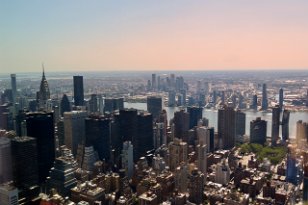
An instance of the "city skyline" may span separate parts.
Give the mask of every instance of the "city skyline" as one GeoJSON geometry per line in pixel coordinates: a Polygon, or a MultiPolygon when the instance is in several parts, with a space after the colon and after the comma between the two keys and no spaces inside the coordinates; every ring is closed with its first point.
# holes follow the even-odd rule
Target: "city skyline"
{"type": "Polygon", "coordinates": [[[308,16],[307,12],[308,2],[304,1],[250,1],[236,0],[231,2],[225,1],[198,1],[190,2],[186,1],[168,2],[164,1],[156,2],[133,1],[127,2],[95,2],[91,3],[78,1],[54,2],[2,2],[0,9],[0,23],[3,29],[0,40],[1,47],[0,52],[0,73],[17,72],[37,72],[41,70],[40,63],[44,61],[50,71],[122,71],[143,70],[149,71],[172,70],[273,70],[288,70],[292,69],[303,70],[308,68],[307,54],[308,46],[308,41],[305,37],[308,33],[308,16]]]}

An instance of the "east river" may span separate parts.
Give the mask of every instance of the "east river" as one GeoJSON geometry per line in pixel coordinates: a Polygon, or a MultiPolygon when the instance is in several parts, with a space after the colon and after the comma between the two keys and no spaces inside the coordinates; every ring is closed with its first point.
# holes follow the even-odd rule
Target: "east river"
{"type": "MultiPolygon", "coordinates": [[[[265,120],[267,121],[267,136],[271,136],[271,126],[272,114],[268,112],[256,112],[248,110],[243,112],[247,113],[246,114],[246,135],[249,135],[250,129],[250,121],[251,121],[257,118],[255,117],[260,117],[265,120]]],[[[299,119],[305,122],[308,122],[308,112],[300,112],[296,111],[290,113],[289,130],[290,136],[291,138],[295,138],[296,134],[296,123],[299,119]]],[[[207,109],[203,109],[203,117],[205,117],[210,120],[209,121],[209,126],[214,127],[216,132],[217,130],[217,125],[218,111],[216,110],[207,109]]],[[[124,105],[125,108],[134,108],[140,110],[147,110],[147,106],[146,103],[131,103],[125,102],[124,105]]],[[[167,112],[168,117],[168,121],[173,118],[174,114],[174,112],[178,111],[180,108],[176,107],[163,107],[167,112]]],[[[281,129],[280,131],[280,136],[281,134],[281,129]]]]}

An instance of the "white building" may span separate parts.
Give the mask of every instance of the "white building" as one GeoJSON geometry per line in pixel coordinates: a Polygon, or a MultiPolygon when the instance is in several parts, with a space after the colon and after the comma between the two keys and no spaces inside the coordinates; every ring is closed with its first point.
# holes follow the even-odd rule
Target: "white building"
{"type": "Polygon", "coordinates": [[[215,182],[223,185],[227,185],[229,183],[230,179],[230,172],[231,172],[229,167],[226,161],[227,160],[223,160],[223,162],[221,162],[216,165],[215,176],[215,182]]]}

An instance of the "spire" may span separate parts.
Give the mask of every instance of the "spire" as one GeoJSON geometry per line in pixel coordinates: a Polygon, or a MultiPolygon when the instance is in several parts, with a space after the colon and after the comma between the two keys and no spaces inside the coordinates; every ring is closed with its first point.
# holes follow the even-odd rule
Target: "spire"
{"type": "Polygon", "coordinates": [[[44,63],[42,63],[42,69],[43,71],[42,78],[45,79],[45,74],[44,67],[44,63]]]}

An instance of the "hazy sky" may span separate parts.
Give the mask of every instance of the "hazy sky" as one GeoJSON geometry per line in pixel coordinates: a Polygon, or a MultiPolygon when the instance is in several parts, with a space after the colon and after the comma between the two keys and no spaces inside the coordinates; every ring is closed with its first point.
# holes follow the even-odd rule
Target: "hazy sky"
{"type": "Polygon", "coordinates": [[[8,73],[12,72],[41,71],[41,62],[45,63],[46,71],[101,70],[182,70],[189,69],[193,70],[262,69],[308,69],[308,0],[136,0],[99,0],[95,1],[73,0],[32,1],[0,0],[0,72],[8,73]]]}

